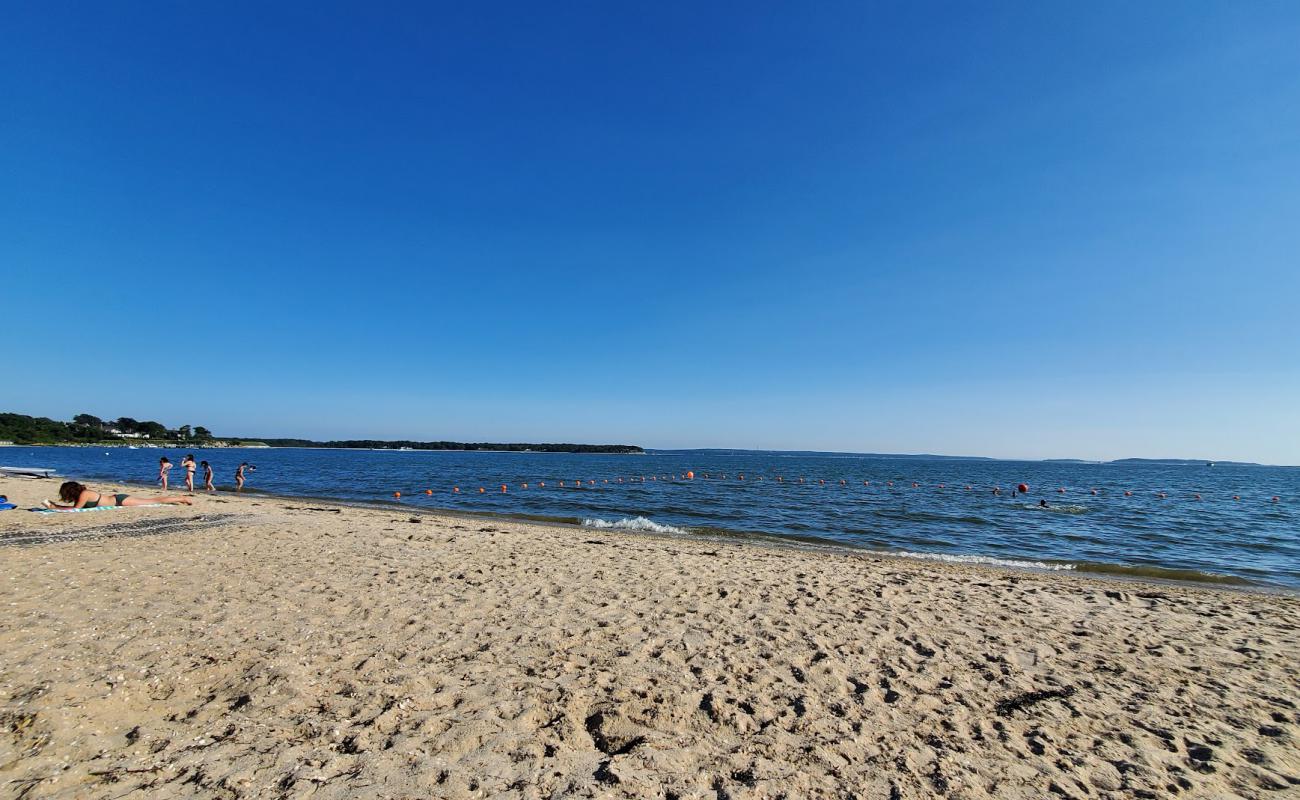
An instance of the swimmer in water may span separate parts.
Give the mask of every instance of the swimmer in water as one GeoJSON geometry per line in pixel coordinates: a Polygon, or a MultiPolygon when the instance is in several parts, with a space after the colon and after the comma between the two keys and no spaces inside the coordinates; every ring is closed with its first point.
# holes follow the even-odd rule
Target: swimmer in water
{"type": "Polygon", "coordinates": [[[1048,508],[1050,507],[1047,501],[1045,499],[1039,501],[1039,507],[1042,508],[1048,508]]]}

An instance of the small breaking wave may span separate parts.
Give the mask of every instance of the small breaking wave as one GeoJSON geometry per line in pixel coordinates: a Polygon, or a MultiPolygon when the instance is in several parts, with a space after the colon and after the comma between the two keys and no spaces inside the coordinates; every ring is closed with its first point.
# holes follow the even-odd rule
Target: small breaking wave
{"type": "Polygon", "coordinates": [[[643,516],[639,516],[632,518],[623,518],[613,522],[598,518],[587,518],[582,520],[581,525],[588,528],[601,529],[610,529],[651,532],[665,534],[674,534],[683,535],[689,533],[686,529],[655,522],[643,516]]]}
{"type": "Polygon", "coordinates": [[[1077,569],[1074,564],[997,558],[988,556],[914,552],[904,551],[895,551],[890,554],[908,558],[938,561],[949,563],[997,566],[1021,569],[1035,569],[1056,571],[1077,569]]]}
{"type": "Polygon", "coordinates": [[[1087,506],[1066,504],[1062,505],[1042,505],[1020,504],[1021,509],[1050,513],[1067,514],[1087,514],[1089,510],[1087,506]]]}

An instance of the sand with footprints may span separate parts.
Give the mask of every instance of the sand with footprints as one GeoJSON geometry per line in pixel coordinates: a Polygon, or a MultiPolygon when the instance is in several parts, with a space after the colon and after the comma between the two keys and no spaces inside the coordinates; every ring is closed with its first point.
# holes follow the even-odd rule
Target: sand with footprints
{"type": "MultiPolygon", "coordinates": [[[[253,496],[199,497],[195,506],[61,515],[0,514],[0,734],[0,798],[189,797],[849,798],[1268,797],[1300,792],[1300,602],[1288,596],[935,564],[867,555],[570,528],[253,496]]],[[[54,493],[49,482],[6,480],[0,491],[26,506],[54,493]]]]}

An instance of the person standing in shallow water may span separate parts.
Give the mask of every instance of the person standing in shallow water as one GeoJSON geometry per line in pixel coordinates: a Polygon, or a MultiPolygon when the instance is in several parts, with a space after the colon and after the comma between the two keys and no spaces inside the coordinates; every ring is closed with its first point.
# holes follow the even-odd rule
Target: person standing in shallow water
{"type": "Polygon", "coordinates": [[[248,466],[246,462],[240,464],[236,471],[235,475],[236,489],[237,493],[241,492],[245,482],[245,471],[248,466]]]}
{"type": "Polygon", "coordinates": [[[196,468],[196,464],[192,453],[186,455],[182,462],[182,467],[186,470],[185,483],[187,492],[194,493],[194,479],[196,468]]]}
{"type": "Polygon", "coordinates": [[[167,457],[161,457],[160,462],[158,480],[164,492],[168,489],[168,474],[173,466],[167,457]]]}
{"type": "Polygon", "coordinates": [[[213,469],[208,461],[204,460],[199,463],[204,472],[205,490],[209,492],[215,492],[215,488],[213,482],[213,469]]]}

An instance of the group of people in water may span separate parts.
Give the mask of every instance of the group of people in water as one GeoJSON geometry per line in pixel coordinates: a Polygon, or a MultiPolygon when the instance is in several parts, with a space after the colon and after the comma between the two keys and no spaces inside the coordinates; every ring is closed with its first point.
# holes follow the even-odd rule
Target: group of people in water
{"type": "MultiPolygon", "coordinates": [[[[188,453],[182,460],[181,465],[185,470],[185,482],[186,490],[192,494],[195,490],[195,473],[198,467],[202,467],[204,474],[204,489],[209,492],[216,492],[213,482],[214,470],[208,461],[204,460],[196,465],[194,455],[188,453]]],[[[166,456],[160,458],[158,478],[161,487],[165,492],[169,487],[169,472],[174,466],[166,456]]],[[[246,481],[247,473],[256,470],[255,466],[242,461],[235,473],[236,492],[241,492],[246,481]]]]}
{"type": "MultiPolygon", "coordinates": [[[[187,495],[164,495],[152,497],[136,497],[124,493],[104,494],[91,489],[76,481],[67,481],[60,486],[59,496],[63,503],[44,501],[44,507],[58,511],[82,510],[104,507],[124,507],[163,504],[180,504],[191,505],[194,501],[187,495]]],[[[187,454],[180,464],[185,470],[185,488],[191,496],[195,490],[195,473],[200,466],[203,470],[204,489],[209,492],[217,491],[213,482],[214,470],[207,460],[196,462],[193,454],[187,454]]],[[[242,492],[248,474],[257,468],[243,461],[234,473],[236,492],[242,492]]],[[[169,472],[174,466],[166,456],[160,458],[158,480],[163,490],[167,491],[169,487],[169,472]]]]}

